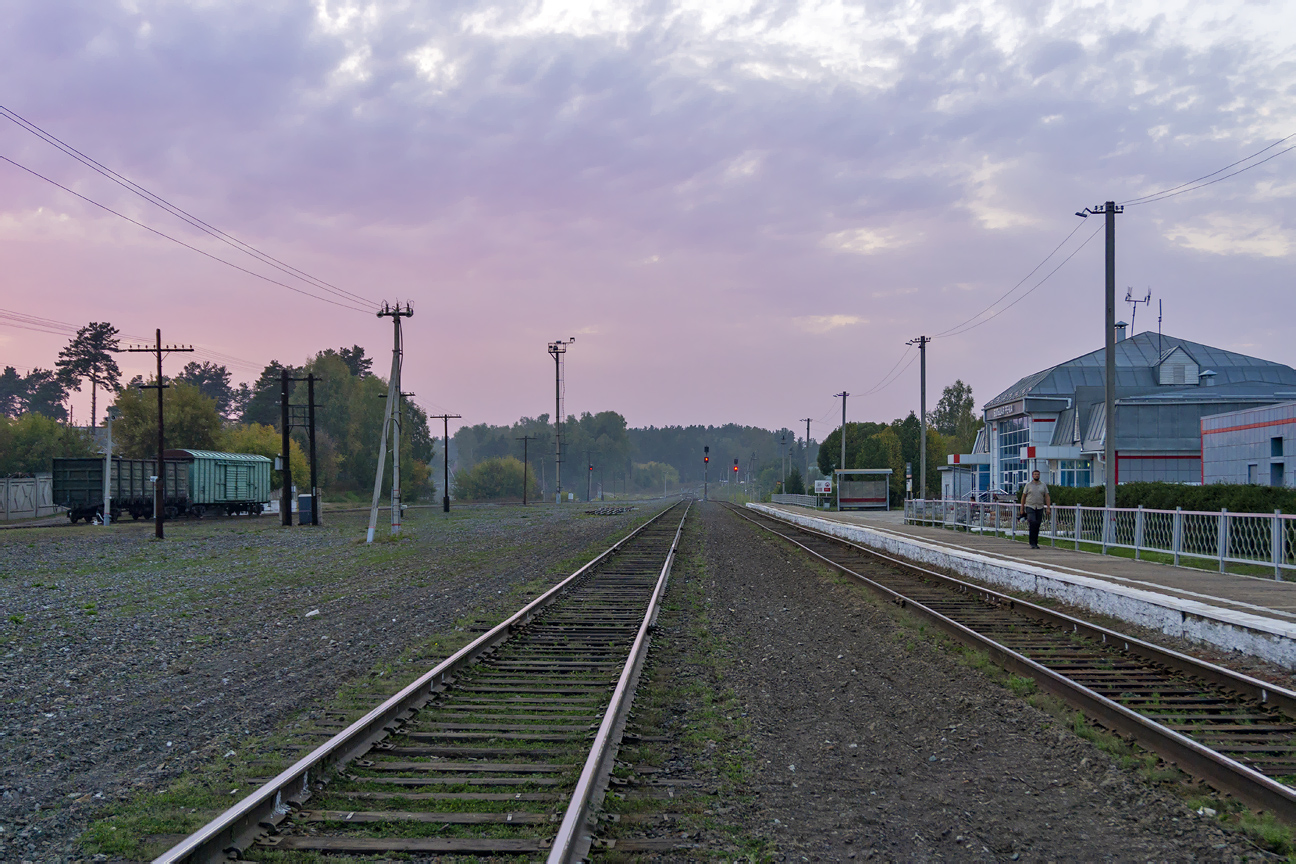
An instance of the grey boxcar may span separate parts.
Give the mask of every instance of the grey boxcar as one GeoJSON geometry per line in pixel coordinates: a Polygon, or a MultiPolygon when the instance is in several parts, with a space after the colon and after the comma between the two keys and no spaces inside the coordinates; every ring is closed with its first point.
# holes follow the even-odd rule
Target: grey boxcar
{"type": "MultiPolygon", "coordinates": [[[[73,522],[83,519],[90,521],[102,515],[104,494],[104,458],[100,457],[53,458],[53,499],[55,504],[67,508],[69,519],[73,522]]],[[[157,475],[155,459],[131,459],[113,458],[110,494],[110,516],[114,522],[125,512],[137,519],[152,516],[154,511],[154,487],[149,478],[157,475]]],[[[164,459],[163,503],[165,516],[172,518],[189,510],[189,475],[185,464],[164,459]]]]}

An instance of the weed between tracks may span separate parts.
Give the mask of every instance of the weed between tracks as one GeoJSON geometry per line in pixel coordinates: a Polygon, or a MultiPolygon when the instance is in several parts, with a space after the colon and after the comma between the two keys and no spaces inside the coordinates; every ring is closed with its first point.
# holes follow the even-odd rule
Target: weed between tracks
{"type": "MultiPolygon", "coordinates": [[[[81,844],[87,853],[136,860],[152,859],[220,814],[322,742],[328,737],[310,729],[321,720],[354,720],[496,624],[653,516],[658,511],[647,511],[583,550],[549,567],[546,576],[523,583],[464,614],[450,628],[426,640],[405,647],[397,657],[375,663],[368,673],[340,686],[332,700],[297,710],[270,734],[223,738],[215,744],[226,755],[185,773],[160,790],[149,789],[147,778],[137,782],[140,791],[128,799],[114,803],[82,836],[81,844]]],[[[365,567],[390,557],[412,567],[426,550],[397,541],[373,552],[364,549],[365,567]]],[[[437,581],[437,573],[481,563],[482,553],[463,553],[439,559],[437,570],[410,574],[413,581],[437,581]]],[[[356,859],[293,853],[292,862],[326,860],[332,864],[356,859]]],[[[484,558],[490,559],[502,552],[524,557],[530,547],[525,541],[499,549],[484,558]]],[[[258,849],[249,851],[250,857],[266,861],[288,860],[284,853],[258,849]]],[[[453,826],[430,826],[433,834],[448,836],[453,826]]],[[[317,807],[328,798],[315,798],[308,806],[317,807]]]]}
{"type": "MultiPolygon", "coordinates": [[[[629,785],[615,786],[603,806],[605,813],[618,816],[619,823],[602,822],[598,834],[603,839],[671,837],[690,847],[686,852],[651,854],[656,860],[736,860],[764,860],[765,841],[752,839],[724,816],[737,805],[752,802],[745,790],[757,762],[745,708],[723,681],[736,650],[710,628],[710,580],[703,552],[704,537],[699,514],[687,520],[650,654],[649,665],[637,691],[630,731],[644,736],[670,739],[622,746],[614,776],[629,781],[629,785]],[[635,785],[635,780],[653,779],[661,772],[660,785],[635,785]]],[[[611,864],[636,860],[635,855],[616,852],[615,847],[598,859],[611,864]]]]}

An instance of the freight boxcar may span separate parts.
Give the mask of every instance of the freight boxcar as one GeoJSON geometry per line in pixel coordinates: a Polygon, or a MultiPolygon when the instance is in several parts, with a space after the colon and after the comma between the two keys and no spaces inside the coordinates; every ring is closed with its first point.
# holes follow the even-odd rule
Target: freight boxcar
{"type": "MultiPolygon", "coordinates": [[[[88,522],[102,516],[104,497],[104,457],[54,458],[53,463],[53,500],[55,504],[67,508],[68,517],[73,523],[83,518],[88,522]]],[[[154,484],[149,479],[157,475],[155,459],[133,459],[113,458],[110,494],[110,516],[114,522],[125,512],[136,519],[154,516],[154,484]]],[[[164,515],[171,519],[189,510],[189,476],[186,463],[164,460],[163,501],[164,515]]]]}
{"type": "Polygon", "coordinates": [[[265,456],[241,453],[224,453],[187,449],[177,449],[164,451],[164,458],[185,464],[187,468],[189,496],[189,515],[201,518],[206,512],[222,512],[228,515],[242,514],[259,515],[271,498],[271,460],[265,456]]]}

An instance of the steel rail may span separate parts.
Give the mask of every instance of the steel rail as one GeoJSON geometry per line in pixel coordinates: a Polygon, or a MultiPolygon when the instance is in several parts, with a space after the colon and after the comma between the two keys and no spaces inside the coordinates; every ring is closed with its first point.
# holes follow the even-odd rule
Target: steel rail
{"type": "Polygon", "coordinates": [[[538,612],[552,604],[575,580],[587,573],[673,509],[669,506],[508,618],[462,648],[373,709],[155,860],[153,864],[179,864],[183,862],[226,862],[229,851],[241,851],[253,843],[259,834],[282,821],[291,810],[290,805],[301,807],[310,799],[310,779],[324,768],[342,765],[364,753],[454,680],[453,676],[528,624],[538,612]]]}
{"type": "MultiPolygon", "coordinates": [[[[892,602],[916,613],[965,645],[987,652],[997,665],[1035,681],[1042,690],[1074,706],[1111,731],[1131,737],[1143,747],[1254,808],[1267,811],[1288,824],[1296,824],[1296,790],[1136,712],[978,632],[886,586],[867,577],[752,518],[734,506],[733,511],[742,518],[796,546],[823,563],[861,583],[892,602]]],[[[1296,703],[1296,693],[1235,672],[982,587],[967,583],[849,541],[762,513],[762,518],[867,555],[896,568],[998,601],[1041,621],[1069,624],[1073,631],[1116,640],[1128,650],[1159,662],[1174,661],[1172,668],[1262,701],[1271,701],[1286,710],[1296,703]]]]}
{"type": "Polygon", "coordinates": [[[548,857],[548,864],[569,864],[583,860],[589,851],[593,839],[589,831],[589,820],[606,790],[607,778],[611,773],[618,745],[622,736],[640,674],[647,655],[651,632],[655,627],[661,601],[665,591],[686,518],[692,503],[686,506],[629,655],[597,733],[548,857]]]}

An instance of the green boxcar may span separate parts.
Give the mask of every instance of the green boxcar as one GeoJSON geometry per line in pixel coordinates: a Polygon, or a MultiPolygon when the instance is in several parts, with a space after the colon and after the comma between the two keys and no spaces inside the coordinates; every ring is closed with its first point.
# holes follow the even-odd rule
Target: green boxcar
{"type": "Polygon", "coordinates": [[[207,512],[221,512],[231,515],[239,513],[260,514],[271,497],[271,479],[272,461],[264,456],[239,453],[224,453],[187,449],[166,450],[164,456],[168,461],[175,460],[187,465],[190,515],[200,517],[207,512]]]}
{"type": "MultiPolygon", "coordinates": [[[[100,457],[82,458],[55,458],[52,464],[54,504],[67,508],[69,519],[73,522],[83,519],[89,522],[102,515],[104,492],[104,459],[100,457]]],[[[114,458],[110,494],[110,514],[114,522],[125,512],[137,519],[154,516],[154,488],[149,479],[156,475],[156,459],[130,459],[114,458]]],[[[164,513],[170,519],[188,512],[190,505],[189,493],[190,481],[186,463],[164,460],[165,474],[163,492],[164,513]]]]}

